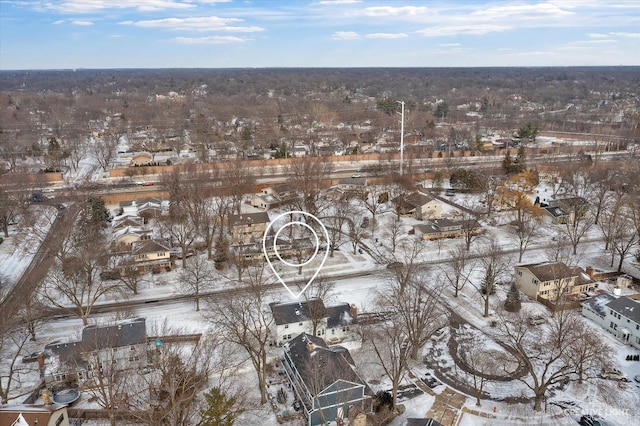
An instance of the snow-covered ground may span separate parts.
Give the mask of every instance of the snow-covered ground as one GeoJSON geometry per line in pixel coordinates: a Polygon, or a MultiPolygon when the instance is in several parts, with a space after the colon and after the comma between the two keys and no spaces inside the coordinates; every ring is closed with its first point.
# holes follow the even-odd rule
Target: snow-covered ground
{"type": "Polygon", "coordinates": [[[0,295],[7,291],[18,281],[29,265],[40,245],[56,218],[57,212],[56,208],[50,206],[34,204],[29,207],[27,214],[34,221],[32,225],[26,226],[19,229],[14,226],[10,226],[10,235],[0,245],[0,295]]]}

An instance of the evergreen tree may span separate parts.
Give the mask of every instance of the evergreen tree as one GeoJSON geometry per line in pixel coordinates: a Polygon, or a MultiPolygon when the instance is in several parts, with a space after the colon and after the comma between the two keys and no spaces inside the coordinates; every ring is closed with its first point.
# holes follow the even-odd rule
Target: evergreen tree
{"type": "Polygon", "coordinates": [[[507,149],[505,153],[505,156],[502,162],[502,166],[505,173],[505,174],[509,174],[511,171],[513,163],[512,160],[511,156],[508,149],[507,149]]]}
{"type": "Polygon", "coordinates": [[[87,218],[88,222],[94,225],[98,225],[102,226],[111,221],[112,219],[110,212],[107,209],[104,202],[105,201],[98,197],[92,197],[87,200],[88,205],[87,218]]]}
{"type": "Polygon", "coordinates": [[[234,397],[228,397],[217,387],[213,387],[205,394],[206,408],[200,411],[200,414],[202,419],[198,426],[232,426],[240,415],[244,410],[237,406],[237,399],[234,397]]]}
{"type": "Polygon", "coordinates": [[[214,258],[215,268],[218,270],[222,270],[229,258],[228,253],[228,243],[226,239],[222,235],[221,234],[217,240],[216,239],[215,246],[215,253],[214,258]]]}
{"type": "Polygon", "coordinates": [[[526,169],[526,155],[524,147],[521,144],[520,146],[517,153],[516,160],[517,164],[518,172],[522,171],[526,169]]]}
{"type": "Polygon", "coordinates": [[[521,303],[519,290],[517,288],[514,281],[507,295],[504,306],[506,311],[511,312],[519,312],[521,308],[521,303]]]}

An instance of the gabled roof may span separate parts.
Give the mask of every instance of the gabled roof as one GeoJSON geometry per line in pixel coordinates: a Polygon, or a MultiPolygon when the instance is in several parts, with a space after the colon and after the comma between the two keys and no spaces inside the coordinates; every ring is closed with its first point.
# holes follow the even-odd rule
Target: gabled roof
{"type": "Polygon", "coordinates": [[[637,324],[640,324],[640,301],[635,300],[625,296],[622,296],[613,300],[606,305],[608,308],[628,318],[637,324]]]}
{"type": "Polygon", "coordinates": [[[123,201],[118,204],[122,208],[132,206],[141,206],[148,203],[157,204],[155,205],[161,206],[162,202],[162,198],[152,197],[145,197],[137,199],[136,199],[132,201],[123,201]]]}
{"type": "Polygon", "coordinates": [[[257,213],[244,213],[237,215],[229,215],[229,224],[231,227],[236,226],[242,226],[259,223],[269,223],[270,221],[268,213],[264,212],[259,212],[257,213]]]}
{"type": "Polygon", "coordinates": [[[285,351],[301,377],[310,393],[315,396],[331,385],[339,381],[345,381],[363,385],[367,387],[366,383],[355,372],[354,362],[348,350],[341,346],[328,347],[323,339],[304,333],[295,338],[285,345],[285,351]]]}
{"type": "Polygon", "coordinates": [[[144,222],[144,219],[138,216],[131,215],[127,215],[113,220],[112,227],[115,229],[128,226],[143,226],[144,222]]]}
{"type": "Polygon", "coordinates": [[[392,201],[397,204],[400,204],[414,208],[422,207],[430,202],[435,201],[435,198],[427,194],[423,193],[419,191],[416,191],[408,195],[402,195],[395,198],[392,201]]]}
{"type": "Polygon", "coordinates": [[[274,302],[270,304],[271,311],[276,325],[292,324],[313,319],[313,317],[318,318],[324,318],[326,315],[326,309],[322,300],[318,299],[313,299],[306,301],[279,304],[274,302]]]}
{"type": "Polygon", "coordinates": [[[338,305],[327,307],[325,311],[327,318],[327,328],[334,328],[340,326],[345,326],[354,323],[356,319],[352,317],[351,305],[348,303],[343,303],[338,305]]]}
{"type": "Polygon", "coordinates": [[[603,293],[596,296],[590,298],[583,302],[582,303],[583,306],[587,306],[593,311],[603,318],[605,317],[607,312],[606,305],[610,302],[616,298],[608,293],[603,293]]]}
{"type": "Polygon", "coordinates": [[[562,262],[542,262],[532,264],[518,265],[517,268],[526,268],[541,282],[550,281],[575,277],[578,285],[593,282],[589,276],[579,267],[569,267],[562,262]]]}
{"type": "Polygon", "coordinates": [[[162,242],[157,240],[143,240],[134,242],[132,246],[132,255],[151,253],[163,251],[170,251],[170,247],[169,247],[162,242]]]}
{"type": "Polygon", "coordinates": [[[80,341],[70,342],[56,342],[46,345],[45,349],[59,356],[63,361],[69,359],[79,359],[82,353],[90,352],[107,348],[115,348],[124,347],[141,344],[146,344],[147,340],[146,327],[146,318],[137,318],[131,320],[125,321],[115,324],[104,326],[90,325],[85,327],[82,332],[82,336],[80,341]]]}

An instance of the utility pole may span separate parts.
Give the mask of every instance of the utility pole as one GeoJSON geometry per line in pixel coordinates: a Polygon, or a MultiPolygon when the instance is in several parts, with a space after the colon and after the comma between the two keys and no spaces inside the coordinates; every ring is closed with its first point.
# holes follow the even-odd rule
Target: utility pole
{"type": "Polygon", "coordinates": [[[402,177],[403,173],[403,164],[404,160],[403,156],[404,144],[404,110],[405,102],[403,101],[395,101],[401,105],[401,113],[400,111],[401,119],[401,125],[400,146],[400,174],[402,177]]]}

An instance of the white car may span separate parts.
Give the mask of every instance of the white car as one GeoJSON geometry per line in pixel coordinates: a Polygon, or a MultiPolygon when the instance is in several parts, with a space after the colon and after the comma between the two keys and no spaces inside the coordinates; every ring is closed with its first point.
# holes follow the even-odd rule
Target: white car
{"type": "Polygon", "coordinates": [[[626,376],[619,370],[615,369],[608,369],[602,371],[601,376],[603,378],[613,380],[626,380],[626,376]]]}

